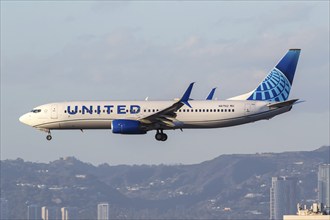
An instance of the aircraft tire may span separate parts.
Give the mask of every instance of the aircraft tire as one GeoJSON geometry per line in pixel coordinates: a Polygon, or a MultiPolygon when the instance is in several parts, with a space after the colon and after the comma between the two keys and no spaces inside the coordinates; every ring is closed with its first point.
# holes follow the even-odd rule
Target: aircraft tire
{"type": "Polygon", "coordinates": [[[156,133],[155,138],[156,140],[161,141],[163,138],[163,134],[159,133],[156,133]]]}
{"type": "Polygon", "coordinates": [[[46,138],[49,142],[52,138],[52,136],[51,135],[47,135],[46,138]]]}
{"type": "Polygon", "coordinates": [[[166,141],[168,137],[167,134],[163,133],[165,134],[162,134],[162,138],[161,141],[166,141]]]}

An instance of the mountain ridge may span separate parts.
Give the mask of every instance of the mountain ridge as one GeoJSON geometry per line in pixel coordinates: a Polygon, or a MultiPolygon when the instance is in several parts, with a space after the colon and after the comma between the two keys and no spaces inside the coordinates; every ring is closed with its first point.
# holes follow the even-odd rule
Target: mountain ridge
{"type": "Polygon", "coordinates": [[[75,206],[80,208],[79,216],[83,219],[96,219],[96,203],[101,202],[109,202],[111,207],[111,217],[116,218],[210,218],[226,218],[239,219],[243,218],[264,219],[269,217],[269,190],[272,176],[297,176],[300,181],[299,185],[301,201],[311,201],[316,199],[317,175],[318,163],[329,163],[330,146],[324,146],[312,151],[296,151],[276,153],[239,154],[221,155],[213,159],[196,164],[188,165],[121,165],[111,166],[105,163],[95,166],[89,163],[85,163],[73,157],[67,157],[46,163],[37,163],[25,161],[21,159],[1,161],[1,197],[10,198],[9,204],[16,204],[20,207],[20,211],[10,211],[11,217],[18,219],[26,216],[26,205],[35,204],[51,206],[75,206]]]}

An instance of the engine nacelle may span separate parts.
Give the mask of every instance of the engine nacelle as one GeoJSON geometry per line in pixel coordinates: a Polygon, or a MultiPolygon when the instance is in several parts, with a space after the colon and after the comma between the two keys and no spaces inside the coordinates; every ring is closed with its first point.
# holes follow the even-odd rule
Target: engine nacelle
{"type": "Polygon", "coordinates": [[[112,132],[116,134],[144,134],[148,133],[146,131],[141,129],[141,125],[140,121],[124,119],[120,119],[116,120],[113,120],[112,123],[112,132]]]}

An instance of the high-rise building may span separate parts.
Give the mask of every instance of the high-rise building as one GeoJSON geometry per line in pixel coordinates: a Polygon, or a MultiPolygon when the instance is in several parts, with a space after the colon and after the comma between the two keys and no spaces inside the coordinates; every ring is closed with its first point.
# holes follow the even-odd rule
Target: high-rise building
{"type": "Polygon", "coordinates": [[[272,177],[272,186],[270,189],[270,219],[283,219],[283,215],[294,214],[296,214],[296,207],[298,202],[297,193],[298,195],[297,178],[291,177],[272,177]]]}
{"type": "Polygon", "coordinates": [[[77,220],[78,218],[78,209],[75,207],[62,207],[61,210],[62,220],[77,220]]]}
{"type": "Polygon", "coordinates": [[[41,208],[40,206],[35,204],[32,204],[27,207],[27,219],[30,220],[41,220],[41,208]]]}
{"type": "Polygon", "coordinates": [[[320,166],[319,164],[318,177],[318,198],[319,202],[326,206],[326,209],[330,209],[330,164],[321,164],[320,166]]]}
{"type": "Polygon", "coordinates": [[[47,207],[45,206],[41,208],[41,212],[42,220],[60,220],[61,215],[60,214],[59,208],[55,207],[47,207]]]}
{"type": "Polygon", "coordinates": [[[97,220],[109,220],[109,204],[107,203],[99,203],[97,207],[97,220]]]}
{"type": "Polygon", "coordinates": [[[0,198],[0,220],[5,220],[9,219],[8,206],[8,200],[7,200],[4,198],[0,198]]]}

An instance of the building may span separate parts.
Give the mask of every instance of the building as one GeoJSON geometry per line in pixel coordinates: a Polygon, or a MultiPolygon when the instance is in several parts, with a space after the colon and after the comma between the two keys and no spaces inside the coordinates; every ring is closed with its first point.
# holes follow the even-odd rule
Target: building
{"type": "Polygon", "coordinates": [[[272,177],[272,186],[270,189],[270,219],[283,219],[283,215],[294,214],[296,214],[296,206],[298,202],[297,193],[298,195],[297,178],[291,177],[272,177]]]}
{"type": "Polygon", "coordinates": [[[109,204],[107,203],[99,203],[97,206],[97,220],[109,220],[109,204]]]}
{"type": "Polygon", "coordinates": [[[41,220],[41,207],[35,204],[32,204],[27,207],[27,219],[30,220],[41,220]]]}
{"type": "Polygon", "coordinates": [[[329,215],[309,215],[305,216],[293,215],[284,215],[283,218],[283,220],[328,220],[330,219],[329,215]]]}
{"type": "Polygon", "coordinates": [[[61,214],[62,218],[60,219],[65,220],[77,220],[78,218],[78,209],[75,207],[62,207],[61,210],[61,214]]]}
{"type": "Polygon", "coordinates": [[[5,220],[9,219],[8,206],[8,200],[7,200],[4,198],[0,198],[0,220],[5,220]]]}
{"type": "Polygon", "coordinates": [[[330,164],[321,164],[320,166],[319,164],[318,177],[318,199],[319,203],[323,204],[326,208],[328,211],[330,208],[330,164]]]}
{"type": "Polygon", "coordinates": [[[322,205],[319,203],[314,203],[311,207],[310,209],[307,209],[305,204],[304,208],[302,208],[298,203],[297,208],[297,214],[295,215],[285,215],[283,216],[283,220],[328,220],[330,219],[330,215],[326,215],[326,213],[323,209],[322,205]]]}
{"type": "Polygon", "coordinates": [[[45,206],[41,208],[41,214],[42,220],[60,220],[60,213],[59,208],[55,207],[47,207],[45,206]]]}

